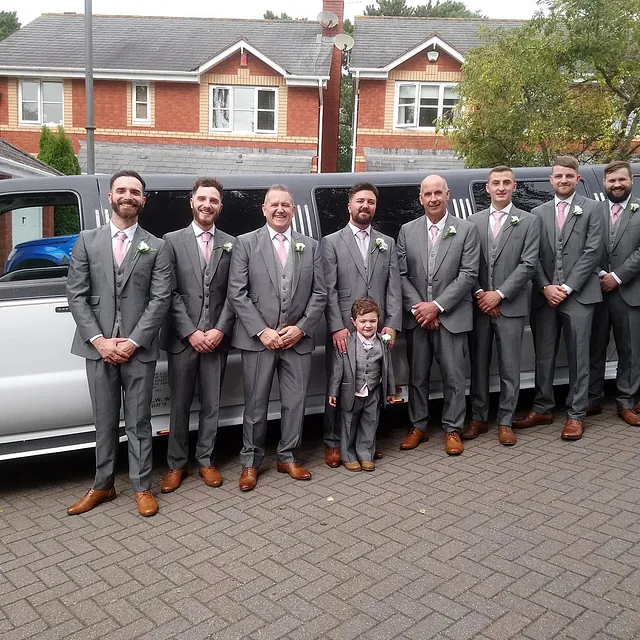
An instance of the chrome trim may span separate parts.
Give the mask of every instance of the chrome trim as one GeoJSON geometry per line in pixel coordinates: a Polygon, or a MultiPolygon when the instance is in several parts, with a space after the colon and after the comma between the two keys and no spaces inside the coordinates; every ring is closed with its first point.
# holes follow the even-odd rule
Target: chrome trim
{"type": "Polygon", "coordinates": [[[306,234],[310,237],[313,237],[313,230],[309,208],[307,204],[304,205],[305,215],[306,219],[308,228],[308,234],[306,234]]]}

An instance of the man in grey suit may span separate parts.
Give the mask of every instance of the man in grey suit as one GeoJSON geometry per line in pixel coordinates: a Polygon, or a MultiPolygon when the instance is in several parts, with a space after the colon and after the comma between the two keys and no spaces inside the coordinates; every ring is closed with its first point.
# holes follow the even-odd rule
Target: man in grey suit
{"type": "Polygon", "coordinates": [[[465,402],[465,376],[464,357],[466,334],[473,329],[473,289],[477,282],[480,252],[479,233],[476,225],[448,214],[447,207],[450,193],[446,181],[441,176],[432,175],[425,178],[421,185],[419,198],[426,215],[403,225],[398,238],[398,254],[402,286],[409,369],[409,416],[412,428],[400,445],[400,449],[413,449],[427,439],[429,384],[430,372],[434,356],[439,365],[443,383],[444,401],[442,419],[447,455],[460,455],[464,450],[459,436],[464,426],[465,402]]]}
{"type": "MultiPolygon", "coordinates": [[[[360,298],[369,297],[377,303],[381,310],[378,331],[392,337],[387,349],[392,349],[398,331],[402,329],[402,293],[397,260],[396,243],[392,238],[377,231],[371,226],[376,210],[378,191],[371,183],[358,183],[352,187],[349,193],[349,223],[341,230],[323,238],[321,243],[328,298],[325,313],[330,341],[327,350],[327,373],[331,371],[335,352],[346,353],[347,340],[354,327],[350,317],[352,304],[360,298]]],[[[335,468],[340,466],[340,404],[334,409],[327,400],[324,417],[325,462],[329,466],[335,468]]]]}
{"type": "Polygon", "coordinates": [[[138,215],[144,204],[145,183],[135,171],[122,171],[111,177],[109,197],[113,212],[109,223],[97,229],[81,232],[74,246],[67,281],[67,295],[71,312],[77,325],[71,352],[86,359],[86,368],[96,430],[96,474],[93,486],[84,497],[66,510],[71,515],[80,514],[116,497],[114,485],[116,456],[118,446],[121,400],[124,392],[125,431],[128,441],[129,473],[139,512],[142,516],[152,516],[158,511],[158,505],[151,491],[152,453],[151,404],[158,345],[157,335],[170,304],[171,276],[168,254],[165,244],[138,226],[138,215]]]}
{"type": "Polygon", "coordinates": [[[168,249],[172,267],[172,300],[167,322],[161,334],[161,347],[167,351],[171,402],[170,430],[167,456],[169,469],[162,482],[161,491],[167,493],[178,489],[185,475],[188,456],[189,416],[197,377],[200,408],[196,457],[199,467],[199,475],[208,486],[217,487],[222,484],[222,478],[214,465],[214,451],[218,425],[220,394],[234,322],[234,314],[227,299],[227,283],[234,238],[217,228],[215,224],[222,209],[223,187],[219,181],[211,178],[199,178],[194,185],[190,201],[194,221],[187,228],[166,234],[164,238],[168,249]]]}
{"type": "Polygon", "coordinates": [[[294,213],[294,203],[291,191],[285,185],[274,185],[267,191],[262,209],[267,222],[264,227],[237,238],[232,255],[228,287],[228,299],[238,319],[235,325],[232,344],[241,350],[243,373],[245,406],[243,424],[243,446],[240,457],[243,468],[238,487],[245,492],[256,487],[258,469],[264,458],[269,397],[274,374],[278,374],[281,409],[281,436],[277,450],[277,470],[299,480],[309,480],[312,474],[297,463],[296,457],[301,441],[306,398],[311,367],[311,354],[314,348],[313,334],[324,310],[327,296],[319,243],[291,229],[291,223],[294,213]]]}
{"type": "Polygon", "coordinates": [[[525,417],[514,421],[514,428],[525,428],[541,424],[549,424],[554,420],[551,412],[555,404],[553,386],[556,355],[561,331],[564,337],[568,361],[570,387],[566,402],[567,416],[561,435],[564,440],[577,440],[582,437],[587,406],[589,379],[589,344],[594,307],[602,298],[597,272],[603,241],[603,220],[596,202],[576,194],[576,186],[580,179],[577,160],[570,156],[560,156],[554,161],[550,178],[555,194],[554,199],[532,210],[542,222],[539,261],[533,281],[531,323],[536,357],[535,380],[536,393],[532,410],[525,417]]]}
{"type": "Polygon", "coordinates": [[[599,205],[605,230],[599,269],[600,284],[603,294],[603,302],[596,305],[591,336],[591,362],[588,415],[601,414],[607,348],[612,327],[618,358],[616,385],[616,403],[620,418],[631,426],[640,426],[640,415],[634,411],[634,401],[640,389],[640,277],[640,202],[631,196],[633,181],[631,166],[628,162],[614,161],[604,168],[604,182],[608,200],[599,205]]]}
{"type": "Polygon", "coordinates": [[[517,442],[512,427],[520,386],[521,343],[526,319],[530,310],[531,281],[537,265],[540,239],[540,223],[537,217],[513,206],[512,197],[516,187],[513,171],[509,167],[499,166],[490,171],[486,188],[491,197],[490,207],[470,217],[469,221],[477,225],[481,243],[481,252],[478,285],[475,295],[477,308],[474,313],[474,328],[469,337],[471,368],[471,398],[472,420],[462,434],[462,439],[473,439],[488,431],[490,367],[494,337],[496,341],[500,382],[500,393],[497,419],[499,443],[508,446],[517,442]]]}

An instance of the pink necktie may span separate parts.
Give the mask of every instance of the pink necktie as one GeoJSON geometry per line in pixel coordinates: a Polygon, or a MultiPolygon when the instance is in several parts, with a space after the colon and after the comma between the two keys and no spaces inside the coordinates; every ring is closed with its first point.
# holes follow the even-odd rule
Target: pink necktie
{"type": "Polygon", "coordinates": [[[557,206],[558,210],[557,217],[557,224],[559,229],[562,230],[563,226],[565,222],[566,218],[565,212],[568,205],[566,202],[560,201],[557,206]]]}
{"type": "Polygon", "coordinates": [[[116,234],[116,241],[114,249],[114,258],[118,267],[120,267],[125,257],[126,253],[126,249],[127,235],[122,231],[118,231],[116,234]]]}
{"type": "Polygon", "coordinates": [[[287,253],[285,247],[285,238],[284,234],[279,233],[274,236],[278,240],[277,253],[281,263],[282,267],[286,267],[285,266],[287,259],[287,253]]]}
{"type": "Polygon", "coordinates": [[[368,234],[365,230],[359,230],[356,235],[358,241],[359,249],[365,263],[367,263],[367,246],[366,242],[368,234]]]}
{"type": "Polygon", "coordinates": [[[206,231],[201,234],[201,251],[206,264],[208,265],[210,260],[211,254],[211,240],[212,234],[206,231]]]}
{"type": "Polygon", "coordinates": [[[431,225],[430,230],[432,243],[435,243],[437,240],[439,232],[437,225],[433,224],[435,225],[431,225]]]}
{"type": "Polygon", "coordinates": [[[616,203],[612,206],[611,210],[612,220],[612,224],[615,225],[622,211],[622,205],[618,203],[616,203]]]}
{"type": "Polygon", "coordinates": [[[499,233],[501,229],[501,220],[505,212],[499,211],[495,211],[491,214],[493,218],[492,223],[492,233],[494,240],[499,233]]]}

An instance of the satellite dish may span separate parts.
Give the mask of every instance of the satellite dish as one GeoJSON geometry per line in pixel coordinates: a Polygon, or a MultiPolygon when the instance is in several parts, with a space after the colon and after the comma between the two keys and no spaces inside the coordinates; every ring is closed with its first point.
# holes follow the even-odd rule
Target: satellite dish
{"type": "Polygon", "coordinates": [[[349,51],[353,48],[354,44],[354,39],[348,34],[343,33],[335,36],[334,39],[334,46],[340,50],[344,52],[349,51]]]}
{"type": "Polygon", "coordinates": [[[326,28],[330,28],[334,27],[339,23],[339,19],[337,15],[330,11],[322,11],[317,15],[317,20],[322,26],[326,28]]]}

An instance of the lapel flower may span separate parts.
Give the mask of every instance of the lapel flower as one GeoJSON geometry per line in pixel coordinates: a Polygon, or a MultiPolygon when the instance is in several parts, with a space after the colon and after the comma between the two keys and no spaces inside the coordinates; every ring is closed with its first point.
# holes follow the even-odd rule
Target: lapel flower
{"type": "Polygon", "coordinates": [[[583,212],[582,208],[578,205],[576,205],[573,210],[574,215],[579,216],[580,214],[581,216],[583,212]]]}
{"type": "Polygon", "coordinates": [[[150,247],[146,242],[142,241],[138,244],[137,249],[138,253],[145,253],[149,251],[150,251],[150,247]]]}
{"type": "Polygon", "coordinates": [[[456,235],[457,231],[455,227],[456,226],[450,225],[446,230],[443,236],[444,240],[452,236],[456,235]]]}
{"type": "Polygon", "coordinates": [[[233,248],[233,244],[229,242],[228,242],[216,247],[214,247],[214,250],[219,249],[221,249],[226,252],[231,252],[233,248]]]}
{"type": "Polygon", "coordinates": [[[518,218],[520,217],[513,215],[515,216],[511,216],[510,220],[510,224],[514,226],[516,226],[521,222],[521,218],[518,218]]]}
{"type": "Polygon", "coordinates": [[[294,249],[296,253],[300,254],[304,251],[305,247],[304,243],[299,242],[294,244],[294,249]]]}
{"type": "Polygon", "coordinates": [[[637,211],[640,207],[640,205],[636,202],[632,202],[629,206],[631,214],[637,211]]]}
{"type": "Polygon", "coordinates": [[[373,250],[371,252],[372,254],[375,249],[377,249],[382,252],[388,250],[388,246],[386,242],[385,242],[383,238],[377,238],[375,241],[375,245],[373,250]]]}
{"type": "Polygon", "coordinates": [[[389,341],[390,343],[392,339],[392,336],[386,333],[381,335],[381,338],[384,344],[384,345],[388,345],[389,341]]]}

